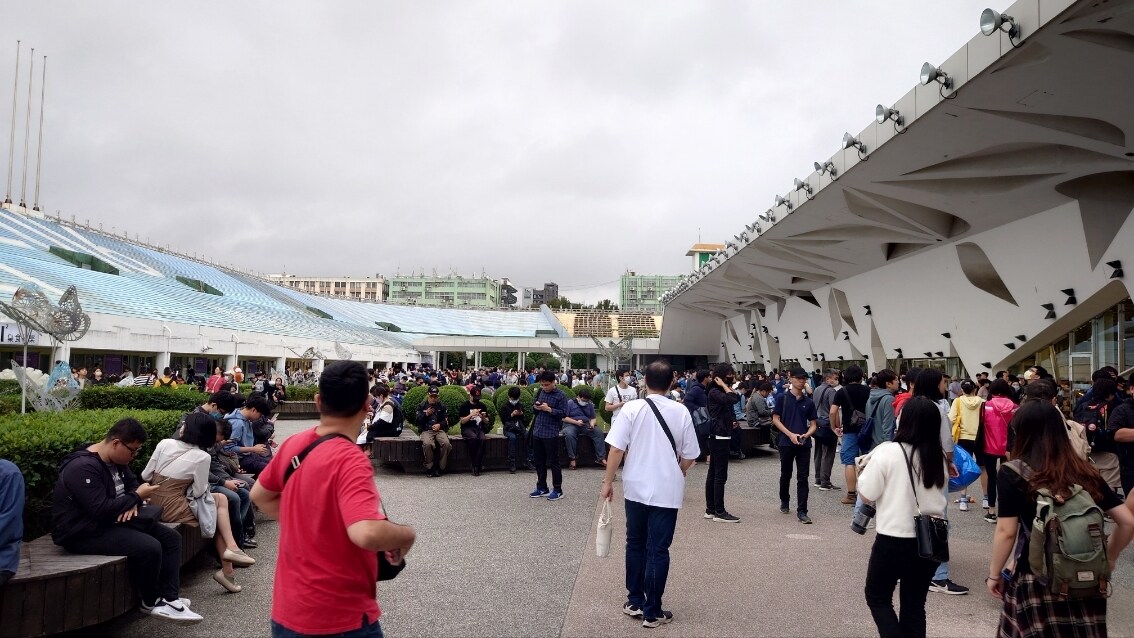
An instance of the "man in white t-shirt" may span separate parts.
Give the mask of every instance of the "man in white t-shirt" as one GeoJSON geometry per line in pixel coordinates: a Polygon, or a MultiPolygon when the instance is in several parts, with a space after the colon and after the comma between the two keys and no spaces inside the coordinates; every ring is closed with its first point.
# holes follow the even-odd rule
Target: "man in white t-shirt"
{"type": "Polygon", "coordinates": [[[618,376],[618,383],[606,392],[604,409],[612,413],[611,420],[612,424],[619,414],[623,405],[638,398],[638,391],[628,385],[632,374],[630,371],[621,371],[618,376]]]}
{"type": "MultiPolygon", "coordinates": [[[[673,538],[678,512],[684,496],[686,471],[694,464],[700,450],[689,410],[665,396],[672,379],[672,367],[663,360],[652,363],[646,368],[645,379],[648,392],[646,399],[634,399],[624,403],[616,414],[606,440],[611,447],[600,497],[613,500],[613,479],[624,457],[626,462],[622,474],[627,530],[626,559],[626,581],[628,600],[623,607],[624,614],[643,617],[643,627],[655,627],[672,621],[674,614],[661,608],[669,567],[669,547],[673,538]]],[[[626,387],[622,378],[619,386],[626,387]]]]}

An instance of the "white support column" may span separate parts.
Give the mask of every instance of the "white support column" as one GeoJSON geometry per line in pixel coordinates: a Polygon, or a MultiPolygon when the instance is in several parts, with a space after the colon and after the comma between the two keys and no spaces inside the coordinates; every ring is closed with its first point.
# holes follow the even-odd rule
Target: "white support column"
{"type": "Polygon", "coordinates": [[[274,364],[275,369],[275,373],[281,375],[281,376],[285,374],[286,366],[286,357],[282,356],[276,358],[274,364]]]}
{"type": "Polygon", "coordinates": [[[159,352],[155,354],[155,367],[161,374],[166,367],[170,366],[171,356],[171,352],[159,352]]]}
{"type": "Polygon", "coordinates": [[[312,365],[311,369],[315,374],[320,375],[324,368],[324,359],[314,359],[311,361],[312,365]]]}
{"type": "Polygon", "coordinates": [[[224,358],[224,371],[230,371],[236,366],[237,358],[236,353],[231,355],[226,355],[224,358]]]}
{"type": "Polygon", "coordinates": [[[474,355],[474,368],[478,369],[482,367],[482,357],[483,353],[480,351],[476,351],[474,355]]]}

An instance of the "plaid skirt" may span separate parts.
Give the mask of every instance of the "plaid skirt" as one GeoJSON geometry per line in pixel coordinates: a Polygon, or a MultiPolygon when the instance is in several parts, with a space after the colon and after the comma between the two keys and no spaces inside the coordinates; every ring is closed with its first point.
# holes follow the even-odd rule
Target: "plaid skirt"
{"type": "Polygon", "coordinates": [[[999,638],[1106,638],[1106,598],[1092,598],[1066,599],[1053,595],[1030,574],[1017,574],[1012,581],[1004,583],[1003,609],[997,634],[999,638]]]}

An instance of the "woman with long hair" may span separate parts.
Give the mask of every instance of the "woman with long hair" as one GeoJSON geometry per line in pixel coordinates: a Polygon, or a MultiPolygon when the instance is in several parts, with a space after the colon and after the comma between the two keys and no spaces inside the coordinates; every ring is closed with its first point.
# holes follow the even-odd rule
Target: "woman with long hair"
{"type": "Polygon", "coordinates": [[[187,414],[184,426],[175,438],[160,440],[141,477],[157,487],[150,498],[151,502],[162,507],[162,521],[199,526],[202,537],[213,538],[223,568],[214,575],[214,579],[226,589],[234,593],[241,591],[241,586],[235,583],[233,564],[245,566],[254,564],[255,560],[240,549],[233,535],[227,500],[223,493],[211,493],[208,481],[212,458],[208,451],[216,442],[217,425],[213,417],[200,411],[187,414]]]}
{"type": "Polygon", "coordinates": [[[1036,516],[1038,489],[1048,489],[1055,498],[1070,498],[1073,486],[1080,486],[1116,523],[1106,546],[1110,571],[1114,570],[1115,562],[1134,534],[1134,515],[1110,488],[1091,464],[1073,452],[1063,414],[1049,402],[1025,401],[1018,409],[1010,425],[1016,433],[1012,453],[1013,464],[1020,460],[1031,471],[1028,478],[1004,465],[997,474],[998,515],[987,587],[992,596],[1004,602],[997,636],[1011,638],[1041,636],[1106,636],[1106,596],[1073,598],[1055,595],[1032,573],[1029,561],[1029,538],[1023,534],[1022,525],[1030,528],[1036,516]],[[1012,564],[1012,549],[1018,541],[1021,545],[1020,560],[1012,564]]]}
{"type": "Polygon", "coordinates": [[[931,580],[940,563],[919,557],[914,522],[914,515],[943,517],[947,500],[945,489],[948,474],[945,455],[940,442],[941,413],[938,405],[926,397],[913,397],[904,404],[901,425],[892,442],[884,442],[872,451],[869,462],[858,479],[858,496],[866,503],[876,507],[876,536],[867,568],[865,591],[866,600],[881,638],[913,638],[926,636],[925,603],[931,580]],[[900,617],[893,608],[893,593],[900,580],[900,617]]]}

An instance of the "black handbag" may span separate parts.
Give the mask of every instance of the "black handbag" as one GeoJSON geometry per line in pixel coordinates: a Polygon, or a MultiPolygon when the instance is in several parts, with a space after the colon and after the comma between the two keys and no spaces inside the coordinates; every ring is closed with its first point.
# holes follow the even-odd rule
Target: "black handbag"
{"type": "Polygon", "coordinates": [[[912,462],[903,445],[902,448],[907,463],[907,468],[918,514],[913,517],[919,557],[940,563],[949,562],[949,549],[948,540],[949,522],[945,518],[922,514],[917,500],[916,485],[912,470],[912,462]]]}
{"type": "Polygon", "coordinates": [[[163,512],[163,508],[158,505],[144,504],[138,507],[137,514],[129,520],[125,522],[126,526],[140,531],[147,532],[151,530],[161,519],[163,512]]]}

